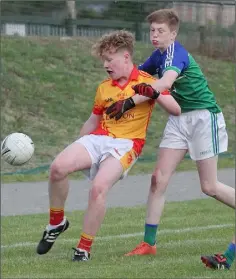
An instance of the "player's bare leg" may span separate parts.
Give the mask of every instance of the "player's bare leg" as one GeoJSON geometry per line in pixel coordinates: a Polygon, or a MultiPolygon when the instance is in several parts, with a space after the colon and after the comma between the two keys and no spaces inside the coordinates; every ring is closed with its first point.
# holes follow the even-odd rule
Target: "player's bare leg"
{"type": "Polygon", "coordinates": [[[158,161],[154,172],[152,176],[147,205],[147,212],[146,217],[145,232],[144,241],[133,250],[129,253],[125,255],[129,256],[133,255],[156,254],[156,245],[155,247],[156,240],[156,236],[159,222],[164,208],[165,200],[165,194],[169,180],[174,172],[177,166],[182,160],[186,154],[187,150],[183,149],[160,148],[158,161]]]}
{"type": "Polygon", "coordinates": [[[231,208],[235,208],[235,189],[218,181],[217,176],[217,163],[218,159],[217,156],[206,159],[198,161],[196,162],[198,170],[201,186],[202,191],[207,195],[214,198],[231,207],[231,208]]]}
{"type": "Polygon", "coordinates": [[[69,146],[58,155],[53,162],[50,168],[49,181],[49,189],[50,211],[50,217],[49,224],[44,231],[43,236],[39,243],[37,247],[37,254],[45,254],[50,250],[58,236],[68,228],[69,224],[68,220],[64,216],[64,208],[66,199],[68,195],[69,186],[68,179],[68,175],[76,171],[85,169],[91,167],[92,162],[89,154],[83,145],[79,143],[73,143],[69,146]]]}
{"type": "Polygon", "coordinates": [[[85,213],[83,225],[82,233],[81,237],[74,254],[73,261],[85,261],[89,259],[90,255],[90,251],[92,244],[93,240],[99,229],[104,219],[105,214],[106,210],[106,198],[108,192],[111,188],[120,178],[123,172],[123,168],[119,160],[111,156],[110,156],[101,163],[99,170],[95,178],[92,183],[92,186],[90,190],[89,195],[88,207],[85,213]]]}
{"type": "Polygon", "coordinates": [[[82,169],[90,168],[92,163],[91,158],[85,147],[79,143],[73,143],[70,145],[57,156],[51,165],[50,169],[49,180],[49,192],[50,208],[64,208],[65,203],[68,193],[69,189],[68,176],[69,174],[79,170],[84,170],[82,169]]]}
{"type": "MultiPolygon", "coordinates": [[[[224,184],[218,181],[217,176],[217,156],[211,158],[199,161],[197,161],[197,166],[199,174],[201,186],[202,191],[206,194],[227,205],[230,207],[235,208],[235,189],[224,184]]],[[[220,253],[208,256],[202,256],[201,259],[204,264],[208,267],[214,269],[229,269],[233,262],[235,258],[235,236],[233,240],[230,244],[225,252],[226,253],[220,253]]]]}
{"type": "Polygon", "coordinates": [[[152,176],[151,182],[151,186],[149,191],[147,211],[146,222],[152,224],[159,223],[162,213],[164,207],[165,199],[165,194],[169,181],[175,170],[177,166],[182,160],[186,154],[187,150],[178,149],[160,148],[159,154],[159,158],[154,172],[152,176]]]}

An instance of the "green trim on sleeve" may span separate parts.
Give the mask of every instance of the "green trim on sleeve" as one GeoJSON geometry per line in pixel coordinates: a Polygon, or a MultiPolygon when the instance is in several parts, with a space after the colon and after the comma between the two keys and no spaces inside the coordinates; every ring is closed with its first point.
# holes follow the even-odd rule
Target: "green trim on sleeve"
{"type": "Polygon", "coordinates": [[[178,68],[174,66],[168,66],[168,67],[164,69],[163,73],[169,70],[173,70],[177,72],[179,75],[181,72],[182,71],[178,68]]]}

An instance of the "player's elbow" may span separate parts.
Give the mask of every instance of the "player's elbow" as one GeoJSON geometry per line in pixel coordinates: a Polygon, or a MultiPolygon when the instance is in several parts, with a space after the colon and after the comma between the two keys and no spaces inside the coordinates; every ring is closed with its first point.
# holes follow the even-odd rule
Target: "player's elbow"
{"type": "Polygon", "coordinates": [[[173,109],[172,113],[171,114],[175,116],[179,116],[181,113],[181,109],[179,105],[178,104],[174,106],[173,109]]]}
{"type": "Polygon", "coordinates": [[[181,113],[181,108],[177,101],[172,97],[174,96],[170,96],[170,108],[171,112],[170,113],[175,116],[179,116],[181,113]]]}
{"type": "Polygon", "coordinates": [[[168,107],[167,108],[168,113],[175,116],[179,116],[181,113],[181,109],[177,102],[176,101],[172,99],[172,102],[170,102],[168,107]]]}
{"type": "Polygon", "coordinates": [[[181,108],[174,98],[170,95],[160,95],[160,96],[157,100],[158,103],[170,114],[175,116],[179,116],[181,113],[181,108]]]}

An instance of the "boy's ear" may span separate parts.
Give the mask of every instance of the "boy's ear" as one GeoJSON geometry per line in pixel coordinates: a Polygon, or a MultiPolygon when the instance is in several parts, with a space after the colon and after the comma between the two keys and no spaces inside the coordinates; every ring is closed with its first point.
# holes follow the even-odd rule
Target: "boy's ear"
{"type": "Polygon", "coordinates": [[[175,39],[177,35],[177,31],[175,30],[173,32],[172,30],[172,35],[173,41],[175,39]]]}
{"type": "Polygon", "coordinates": [[[125,60],[128,60],[130,58],[130,54],[127,52],[124,53],[125,60]]]}

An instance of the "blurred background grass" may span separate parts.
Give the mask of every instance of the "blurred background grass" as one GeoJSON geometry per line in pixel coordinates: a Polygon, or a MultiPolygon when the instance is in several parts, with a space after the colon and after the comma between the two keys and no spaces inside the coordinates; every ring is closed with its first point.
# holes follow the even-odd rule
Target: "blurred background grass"
{"type": "MultiPolygon", "coordinates": [[[[50,163],[58,152],[77,138],[82,123],[89,117],[93,104],[96,89],[100,81],[107,77],[102,67],[101,63],[89,54],[94,40],[83,38],[65,40],[57,38],[14,38],[2,37],[2,100],[1,105],[2,127],[2,139],[10,133],[16,131],[28,134],[33,140],[35,144],[35,156],[24,166],[19,168],[23,170],[33,168],[50,163]]],[[[217,99],[225,115],[229,137],[229,152],[233,153],[235,125],[234,102],[234,63],[216,60],[202,56],[196,55],[196,60],[201,66],[217,99]]],[[[168,115],[156,105],[148,130],[147,143],[143,151],[142,157],[145,161],[140,162],[133,171],[152,171],[156,152],[168,115]]],[[[138,64],[145,60],[153,50],[151,46],[138,42],[135,47],[134,62],[138,64]]],[[[2,172],[13,172],[20,169],[2,162],[2,172]]],[[[233,167],[234,163],[232,158],[224,158],[221,165],[233,167]]],[[[179,169],[190,169],[194,167],[189,160],[179,169]]]]}
{"type": "MultiPolygon", "coordinates": [[[[201,3],[197,0],[193,3],[188,1],[89,1],[30,1],[20,1],[4,1],[1,6],[1,56],[2,60],[1,69],[2,78],[1,87],[2,91],[1,106],[1,141],[7,135],[16,131],[25,133],[32,137],[36,147],[34,156],[26,165],[19,167],[12,167],[1,160],[1,174],[8,172],[21,172],[15,178],[11,175],[10,180],[19,179],[31,179],[29,175],[21,171],[30,170],[31,176],[37,175],[43,179],[47,176],[47,167],[51,162],[58,152],[77,138],[82,124],[90,114],[97,85],[107,76],[100,62],[91,56],[90,51],[92,45],[99,36],[115,29],[127,29],[135,34],[136,40],[134,60],[136,64],[142,63],[150,54],[154,50],[149,42],[148,24],[145,20],[146,15],[157,9],[173,7],[180,16],[181,24],[178,40],[193,54],[206,76],[220,106],[224,113],[229,135],[229,154],[220,159],[219,167],[234,167],[234,161],[233,157],[235,142],[235,88],[234,83],[235,75],[234,58],[235,50],[235,4],[230,0],[223,3],[216,1],[201,3]],[[6,36],[17,33],[22,36],[6,36]]],[[[147,140],[141,159],[131,172],[151,172],[154,165],[156,153],[167,118],[166,113],[156,106],[148,131],[147,140]]],[[[185,170],[195,168],[194,163],[187,159],[179,166],[178,170],[185,170]]],[[[4,174],[4,180],[8,179],[4,174]]]]}

